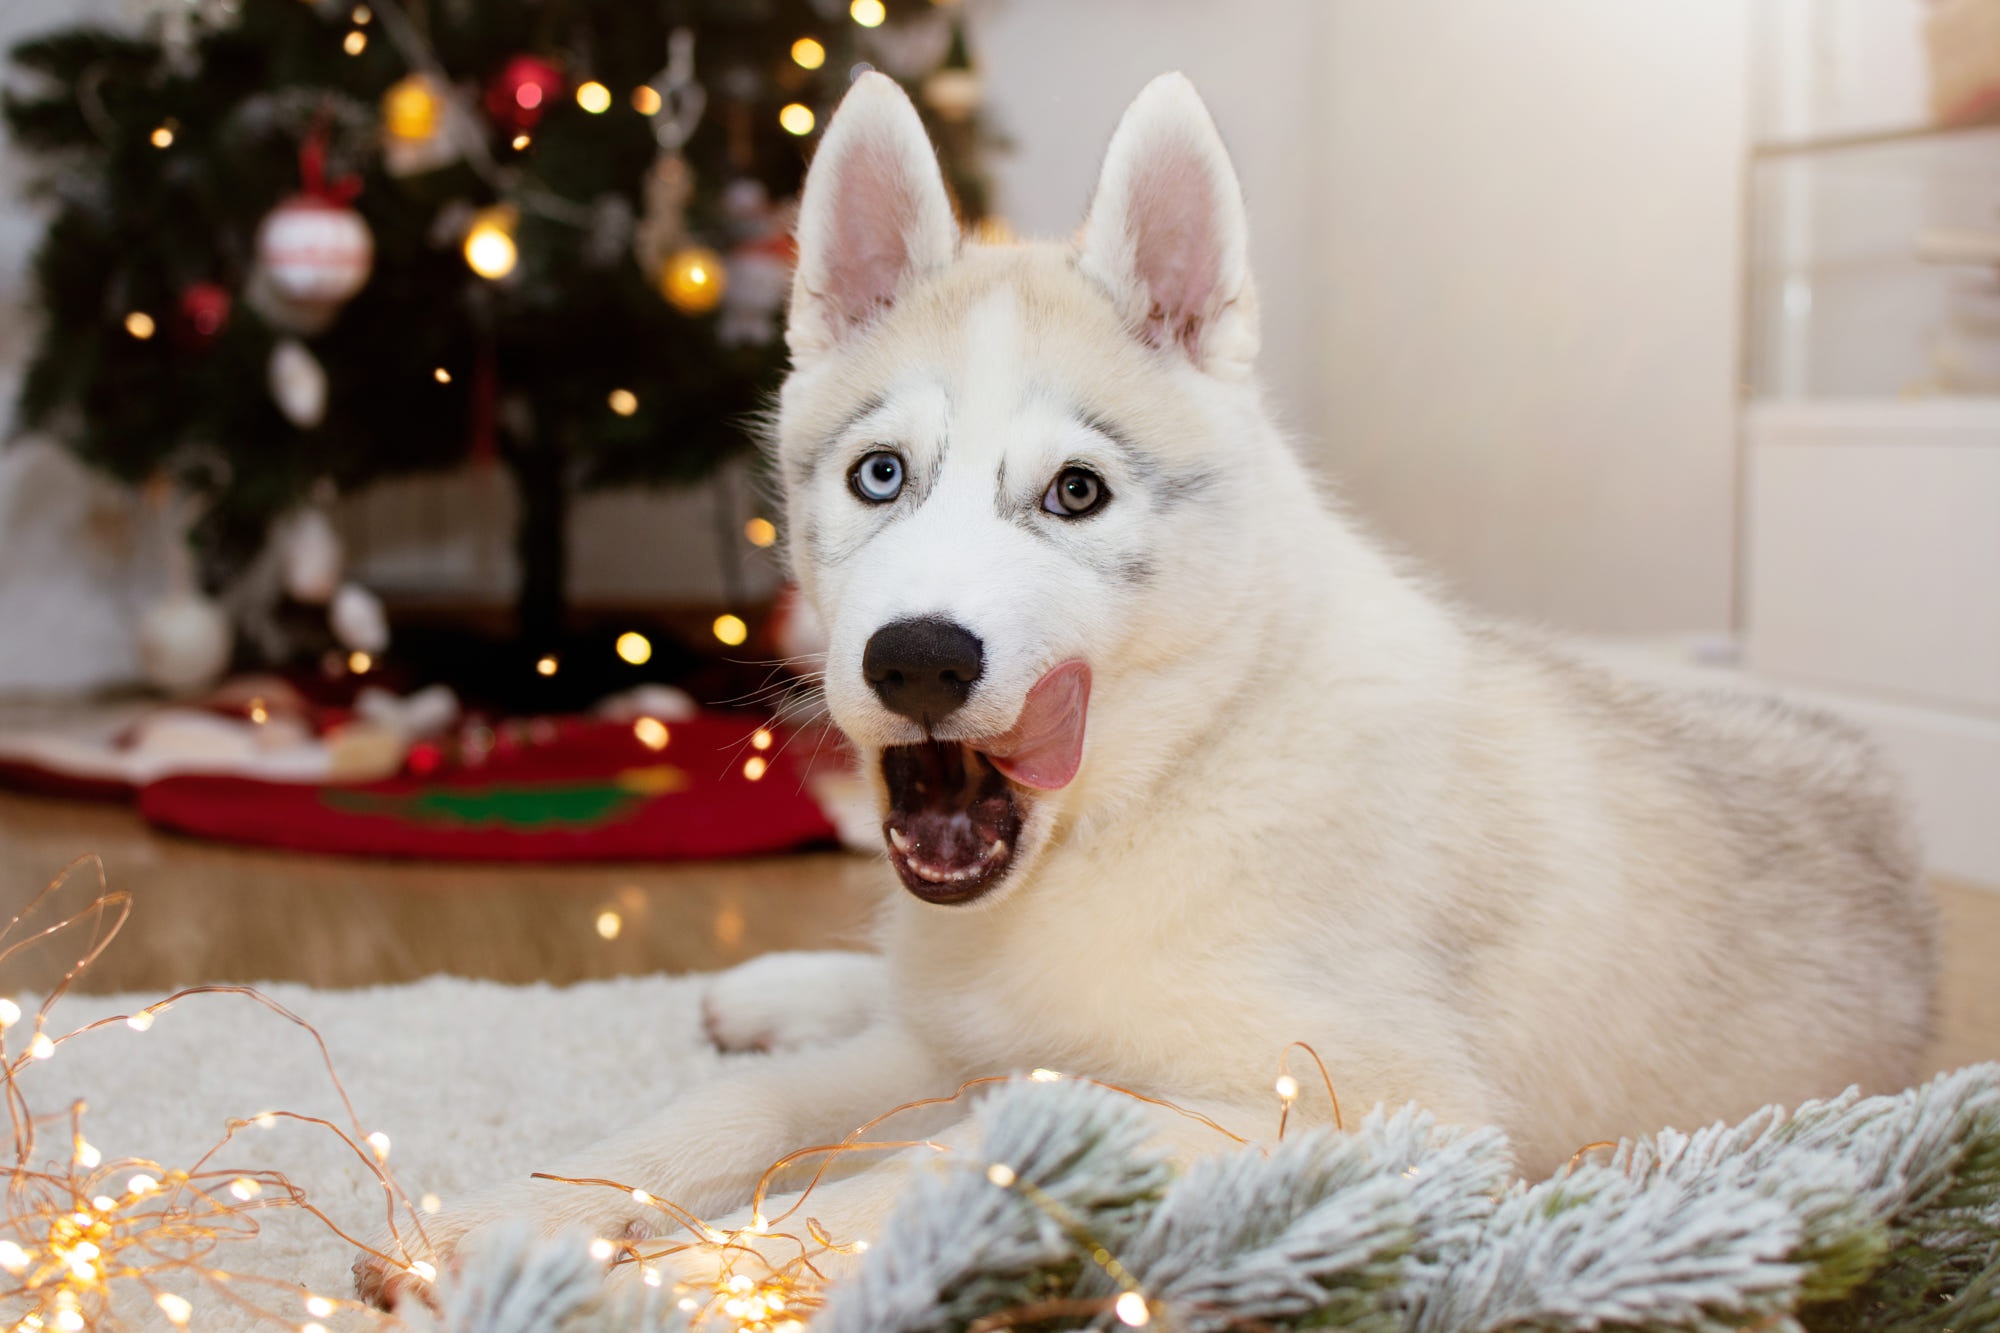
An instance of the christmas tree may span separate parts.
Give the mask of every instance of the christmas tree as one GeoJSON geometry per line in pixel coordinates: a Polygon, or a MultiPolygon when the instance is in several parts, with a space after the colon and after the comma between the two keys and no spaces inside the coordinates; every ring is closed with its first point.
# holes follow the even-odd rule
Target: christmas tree
{"type": "Polygon", "coordinates": [[[579,487],[695,480],[750,442],[745,422],[782,368],[781,309],[789,276],[788,212],[819,129],[858,68],[881,68],[910,85],[931,124],[967,223],[985,215],[976,86],[956,11],[929,0],[248,0],[168,0],[136,34],[80,26],[25,41],[12,58],[34,77],[4,108],[18,142],[41,155],[54,214],[35,273],[46,321],[21,395],[18,426],[54,433],[88,462],[131,482],[168,477],[205,502],[194,540],[208,586],[226,584],[317,485],[352,490],[386,474],[490,461],[510,469],[521,493],[519,631],[530,642],[562,633],[566,499],[579,487]]]}

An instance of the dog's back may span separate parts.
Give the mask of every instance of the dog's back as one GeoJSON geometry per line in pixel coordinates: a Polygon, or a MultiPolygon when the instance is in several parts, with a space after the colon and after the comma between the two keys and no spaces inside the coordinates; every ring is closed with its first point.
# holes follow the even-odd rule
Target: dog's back
{"type": "MultiPolygon", "coordinates": [[[[1720,692],[1678,693],[1616,679],[1514,631],[1474,630],[1481,692],[1507,728],[1534,730],[1526,750],[1562,756],[1543,772],[1559,784],[1566,817],[1537,827],[1539,885],[1495,883],[1466,868],[1473,895],[1520,891],[1537,906],[1467,957],[1466,997],[1495,1055],[1491,1073],[1516,1105],[1535,1111],[1514,1127],[1525,1160],[1551,1166],[1588,1139],[1738,1116],[1766,1103],[1859,1085],[1882,1092],[1915,1079],[1932,1020],[1936,917],[1901,800],[1872,745],[1845,723],[1772,700],[1720,692]]],[[[1514,808],[1544,812],[1545,797],[1516,789],[1514,808]]]]}

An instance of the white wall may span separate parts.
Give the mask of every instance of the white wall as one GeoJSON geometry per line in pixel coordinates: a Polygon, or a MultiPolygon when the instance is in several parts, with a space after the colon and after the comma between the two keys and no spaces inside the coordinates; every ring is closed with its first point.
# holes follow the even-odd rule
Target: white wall
{"type": "Polygon", "coordinates": [[[1323,33],[1340,0],[1020,0],[988,0],[974,6],[976,53],[983,67],[988,113],[1013,147],[993,161],[998,211],[1024,235],[1066,236],[1082,222],[1105,146],[1121,112],[1147,81],[1165,71],[1178,70],[1190,76],[1208,103],[1231,153],[1247,196],[1263,323],[1262,371],[1278,413],[1305,439],[1316,443],[1324,431],[1325,399],[1319,388],[1322,310],[1310,281],[1325,228],[1319,211],[1325,163],[1317,150],[1326,67],[1323,33]]]}
{"type": "Polygon", "coordinates": [[[1748,6],[1741,0],[1336,0],[1325,7],[1320,142],[1324,243],[1295,260],[1304,273],[1317,256],[1326,329],[1320,357],[1330,460],[1360,512],[1485,608],[1608,633],[1720,628],[1730,621],[1740,186],[1745,135],[1748,6]]]}

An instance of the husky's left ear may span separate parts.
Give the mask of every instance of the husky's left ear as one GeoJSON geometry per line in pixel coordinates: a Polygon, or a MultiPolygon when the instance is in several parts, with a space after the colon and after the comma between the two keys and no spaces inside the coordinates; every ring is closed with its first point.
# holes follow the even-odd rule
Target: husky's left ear
{"type": "Polygon", "coordinates": [[[1186,354],[1199,368],[1231,379],[1246,374],[1259,346],[1255,290],[1248,270],[1247,223],[1240,186],[1217,130],[1201,98],[1185,75],[1174,73],[1154,78],[1127,109],[1112,137],[1086,222],[1080,257],[1081,271],[1109,292],[1129,328],[1149,345],[1186,354]]]}
{"type": "Polygon", "coordinates": [[[945,266],[955,254],[959,235],[937,160],[916,110],[895,80],[871,71],[856,81],[837,109],[807,173],[797,226],[799,256],[785,336],[796,365],[824,352],[873,323],[893,302],[904,283],[945,266]]]}

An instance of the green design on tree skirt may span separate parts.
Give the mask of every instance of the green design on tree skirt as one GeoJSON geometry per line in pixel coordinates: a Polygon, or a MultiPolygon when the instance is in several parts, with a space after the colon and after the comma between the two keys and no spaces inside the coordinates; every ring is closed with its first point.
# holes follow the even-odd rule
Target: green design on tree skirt
{"type": "Polygon", "coordinates": [[[650,797],[680,790],[686,785],[685,775],[676,769],[664,766],[625,773],[613,780],[456,788],[440,787],[403,794],[388,794],[326,790],[321,801],[333,810],[395,818],[418,825],[499,826],[531,829],[553,827],[588,828],[629,816],[650,797]]]}

